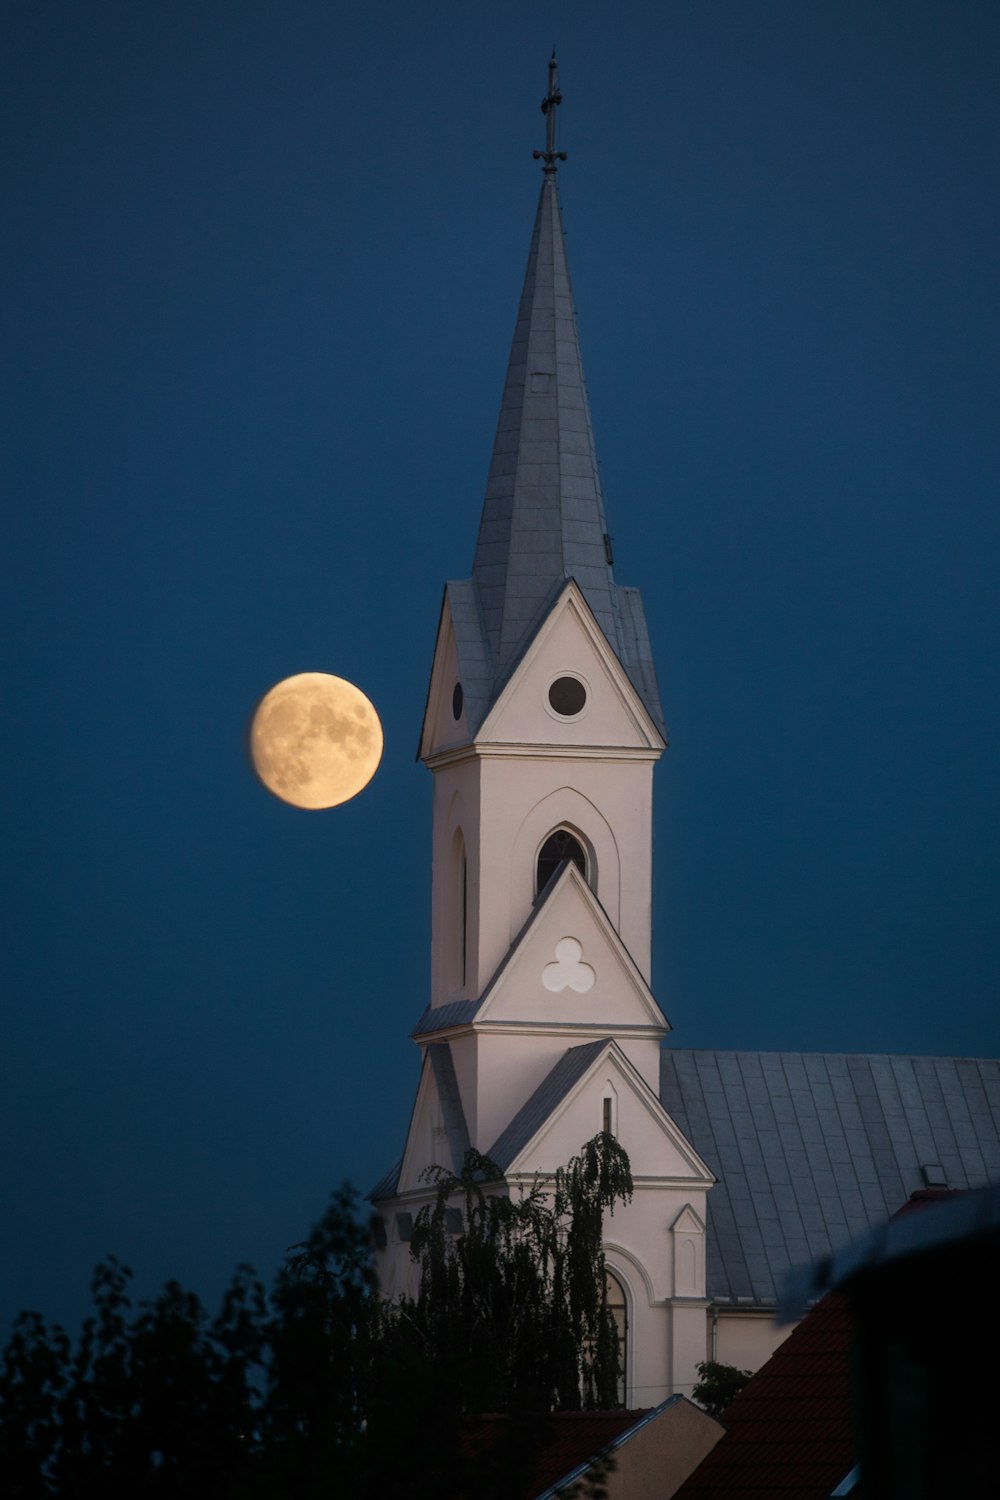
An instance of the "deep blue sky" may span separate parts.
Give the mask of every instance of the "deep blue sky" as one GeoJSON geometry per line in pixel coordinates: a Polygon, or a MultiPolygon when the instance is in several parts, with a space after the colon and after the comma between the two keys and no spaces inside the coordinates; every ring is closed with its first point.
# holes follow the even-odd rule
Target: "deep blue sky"
{"type": "Polygon", "coordinates": [[[379,4],[24,0],[8,7],[2,69],[4,261],[4,957],[0,1329],[26,1303],[72,1321],[82,1312],[91,1265],[110,1250],[135,1266],[144,1293],[174,1274],[212,1299],[241,1258],[269,1272],[345,1176],[367,1188],[398,1153],[418,1068],[408,1031],[427,1000],[431,778],[413,761],[443,579],[468,573],[536,195],[546,58],[555,39],[561,56],[562,203],[619,580],[643,588],[672,742],[657,775],[655,987],[681,1046],[995,1054],[1000,1047],[998,893],[998,183],[1000,14],[993,0],[652,0],[648,3],[379,4]],[[246,770],[241,737],[254,699],[281,676],[315,668],[350,677],[372,697],[387,732],[383,767],[363,797],[331,813],[299,813],[268,797],[246,770]]]}

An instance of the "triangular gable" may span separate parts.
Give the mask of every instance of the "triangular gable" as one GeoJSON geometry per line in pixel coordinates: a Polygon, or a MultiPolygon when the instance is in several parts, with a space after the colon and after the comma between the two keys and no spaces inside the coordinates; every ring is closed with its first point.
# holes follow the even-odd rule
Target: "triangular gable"
{"type": "Polygon", "coordinates": [[[491,1023],[564,1025],[607,1028],[620,1031],[626,1028],[654,1028],[661,1033],[671,1028],[602,906],[577,867],[569,861],[545,892],[484,995],[475,1024],[491,1023]]]}
{"type": "Polygon", "coordinates": [[[457,721],[452,710],[456,684],[459,680],[458,658],[447,587],[442,602],[418,754],[420,759],[434,751],[466,742],[469,738],[463,703],[457,721]]]}
{"type": "Polygon", "coordinates": [[[427,1165],[436,1165],[460,1173],[469,1143],[469,1136],[452,1057],[448,1043],[432,1043],[427,1046],[396,1189],[398,1194],[427,1188],[419,1179],[427,1165]]]}
{"type": "Polygon", "coordinates": [[[683,1207],[670,1226],[671,1232],[680,1233],[704,1234],[706,1225],[689,1204],[683,1207]]]}
{"type": "Polygon", "coordinates": [[[485,714],[492,685],[492,670],[488,658],[478,601],[474,585],[468,581],[451,581],[446,584],[443,596],[418,752],[418,759],[468,743],[485,714]],[[456,698],[456,685],[460,686],[460,695],[456,698]]]}
{"type": "Polygon", "coordinates": [[[580,588],[571,578],[562,589],[503,688],[476,735],[477,743],[528,743],[572,746],[582,744],[661,752],[666,742],[597,622],[580,588]],[[587,703],[581,715],[567,718],[555,713],[548,704],[548,688],[557,677],[566,675],[580,679],[587,689],[587,703]]]}
{"type": "Polygon", "coordinates": [[[715,1181],[714,1175],[661,1106],[654,1093],[617,1044],[611,1039],[569,1049],[487,1153],[508,1176],[552,1172],[578,1152],[582,1142],[594,1136],[600,1128],[602,1100],[610,1083],[617,1099],[617,1126],[615,1134],[628,1153],[633,1179],[697,1183],[707,1187],[715,1181]]]}

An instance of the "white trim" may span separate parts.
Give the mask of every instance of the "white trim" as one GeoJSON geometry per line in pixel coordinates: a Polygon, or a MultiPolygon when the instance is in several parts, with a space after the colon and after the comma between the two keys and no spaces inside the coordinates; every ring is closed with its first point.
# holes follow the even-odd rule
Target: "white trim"
{"type": "MultiPolygon", "coordinates": [[[[680,1157],[691,1168],[691,1177],[679,1179],[688,1192],[694,1182],[713,1186],[717,1179],[667,1113],[649,1085],[615,1041],[610,1038],[575,1084],[541,1123],[510,1164],[506,1173],[506,1177],[531,1175],[528,1165],[519,1165],[537,1157],[539,1142],[573,1105],[580,1093],[592,1083],[595,1075],[611,1063],[617,1067],[626,1085],[630,1086],[634,1097],[646,1110],[680,1157]]],[[[657,1180],[661,1184],[671,1179],[662,1178],[657,1180]]]]}
{"type": "Polygon", "coordinates": [[[661,749],[643,747],[625,747],[618,745],[602,745],[540,744],[536,742],[486,742],[478,741],[446,749],[423,757],[425,764],[432,770],[477,759],[491,759],[511,758],[535,760],[561,759],[570,761],[591,760],[615,760],[656,763],[663,753],[661,749]]]}
{"type": "Polygon", "coordinates": [[[664,738],[618,659],[576,582],[570,579],[538,629],[485,718],[476,737],[477,742],[488,740],[514,691],[518,679],[543,648],[553,631],[556,621],[568,611],[575,615],[582,630],[589,640],[635,731],[648,747],[659,752],[666,748],[664,738]]]}
{"type": "Polygon", "coordinates": [[[577,723],[586,716],[591,706],[593,694],[590,682],[580,671],[573,669],[561,669],[550,679],[543,696],[543,708],[550,718],[559,723],[577,723]],[[551,690],[555,683],[564,679],[568,679],[579,682],[584,688],[584,704],[576,714],[562,714],[552,706],[550,699],[551,690]]]}

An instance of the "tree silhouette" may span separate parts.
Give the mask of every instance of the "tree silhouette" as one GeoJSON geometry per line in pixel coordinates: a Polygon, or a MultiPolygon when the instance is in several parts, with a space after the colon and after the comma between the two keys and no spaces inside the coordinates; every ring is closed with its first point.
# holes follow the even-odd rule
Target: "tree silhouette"
{"type": "Polygon", "coordinates": [[[315,1500],[440,1496],[514,1497],[523,1493],[553,1409],[617,1404],[618,1338],[606,1301],[601,1229],[604,1214],[632,1194],[627,1156],[610,1136],[600,1135],[552,1179],[512,1192],[491,1161],[470,1152],[459,1176],[433,1168],[434,1201],[417,1216],[411,1248],[419,1272],[416,1296],[389,1302],[377,1295],[369,1228],[359,1221],[356,1193],[341,1187],[307,1240],[294,1247],[268,1293],[247,1266],[238,1269],[213,1320],[195,1295],[170,1282],[153,1302],[134,1308],[128,1295],[131,1271],[112,1259],[96,1268],[92,1287],[94,1308],[76,1341],[34,1312],[19,1317],[0,1366],[0,1473],[8,1500],[201,1500],[315,1500]],[[511,1416],[492,1447],[481,1441],[475,1419],[488,1410],[511,1416]],[[455,1206],[462,1208],[461,1229],[451,1233],[455,1206]]]}

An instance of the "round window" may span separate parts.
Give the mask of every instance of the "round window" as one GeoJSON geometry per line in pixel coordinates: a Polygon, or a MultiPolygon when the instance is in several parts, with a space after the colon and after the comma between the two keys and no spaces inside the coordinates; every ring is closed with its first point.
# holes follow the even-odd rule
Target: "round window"
{"type": "Polygon", "coordinates": [[[456,682],[453,692],[452,701],[452,710],[454,719],[458,721],[462,714],[464,698],[463,689],[460,682],[456,682]]]}
{"type": "Polygon", "coordinates": [[[548,693],[548,701],[554,712],[564,717],[574,717],[581,713],[587,703],[587,691],[585,685],[579,678],[568,676],[560,676],[551,683],[548,693]]]}

